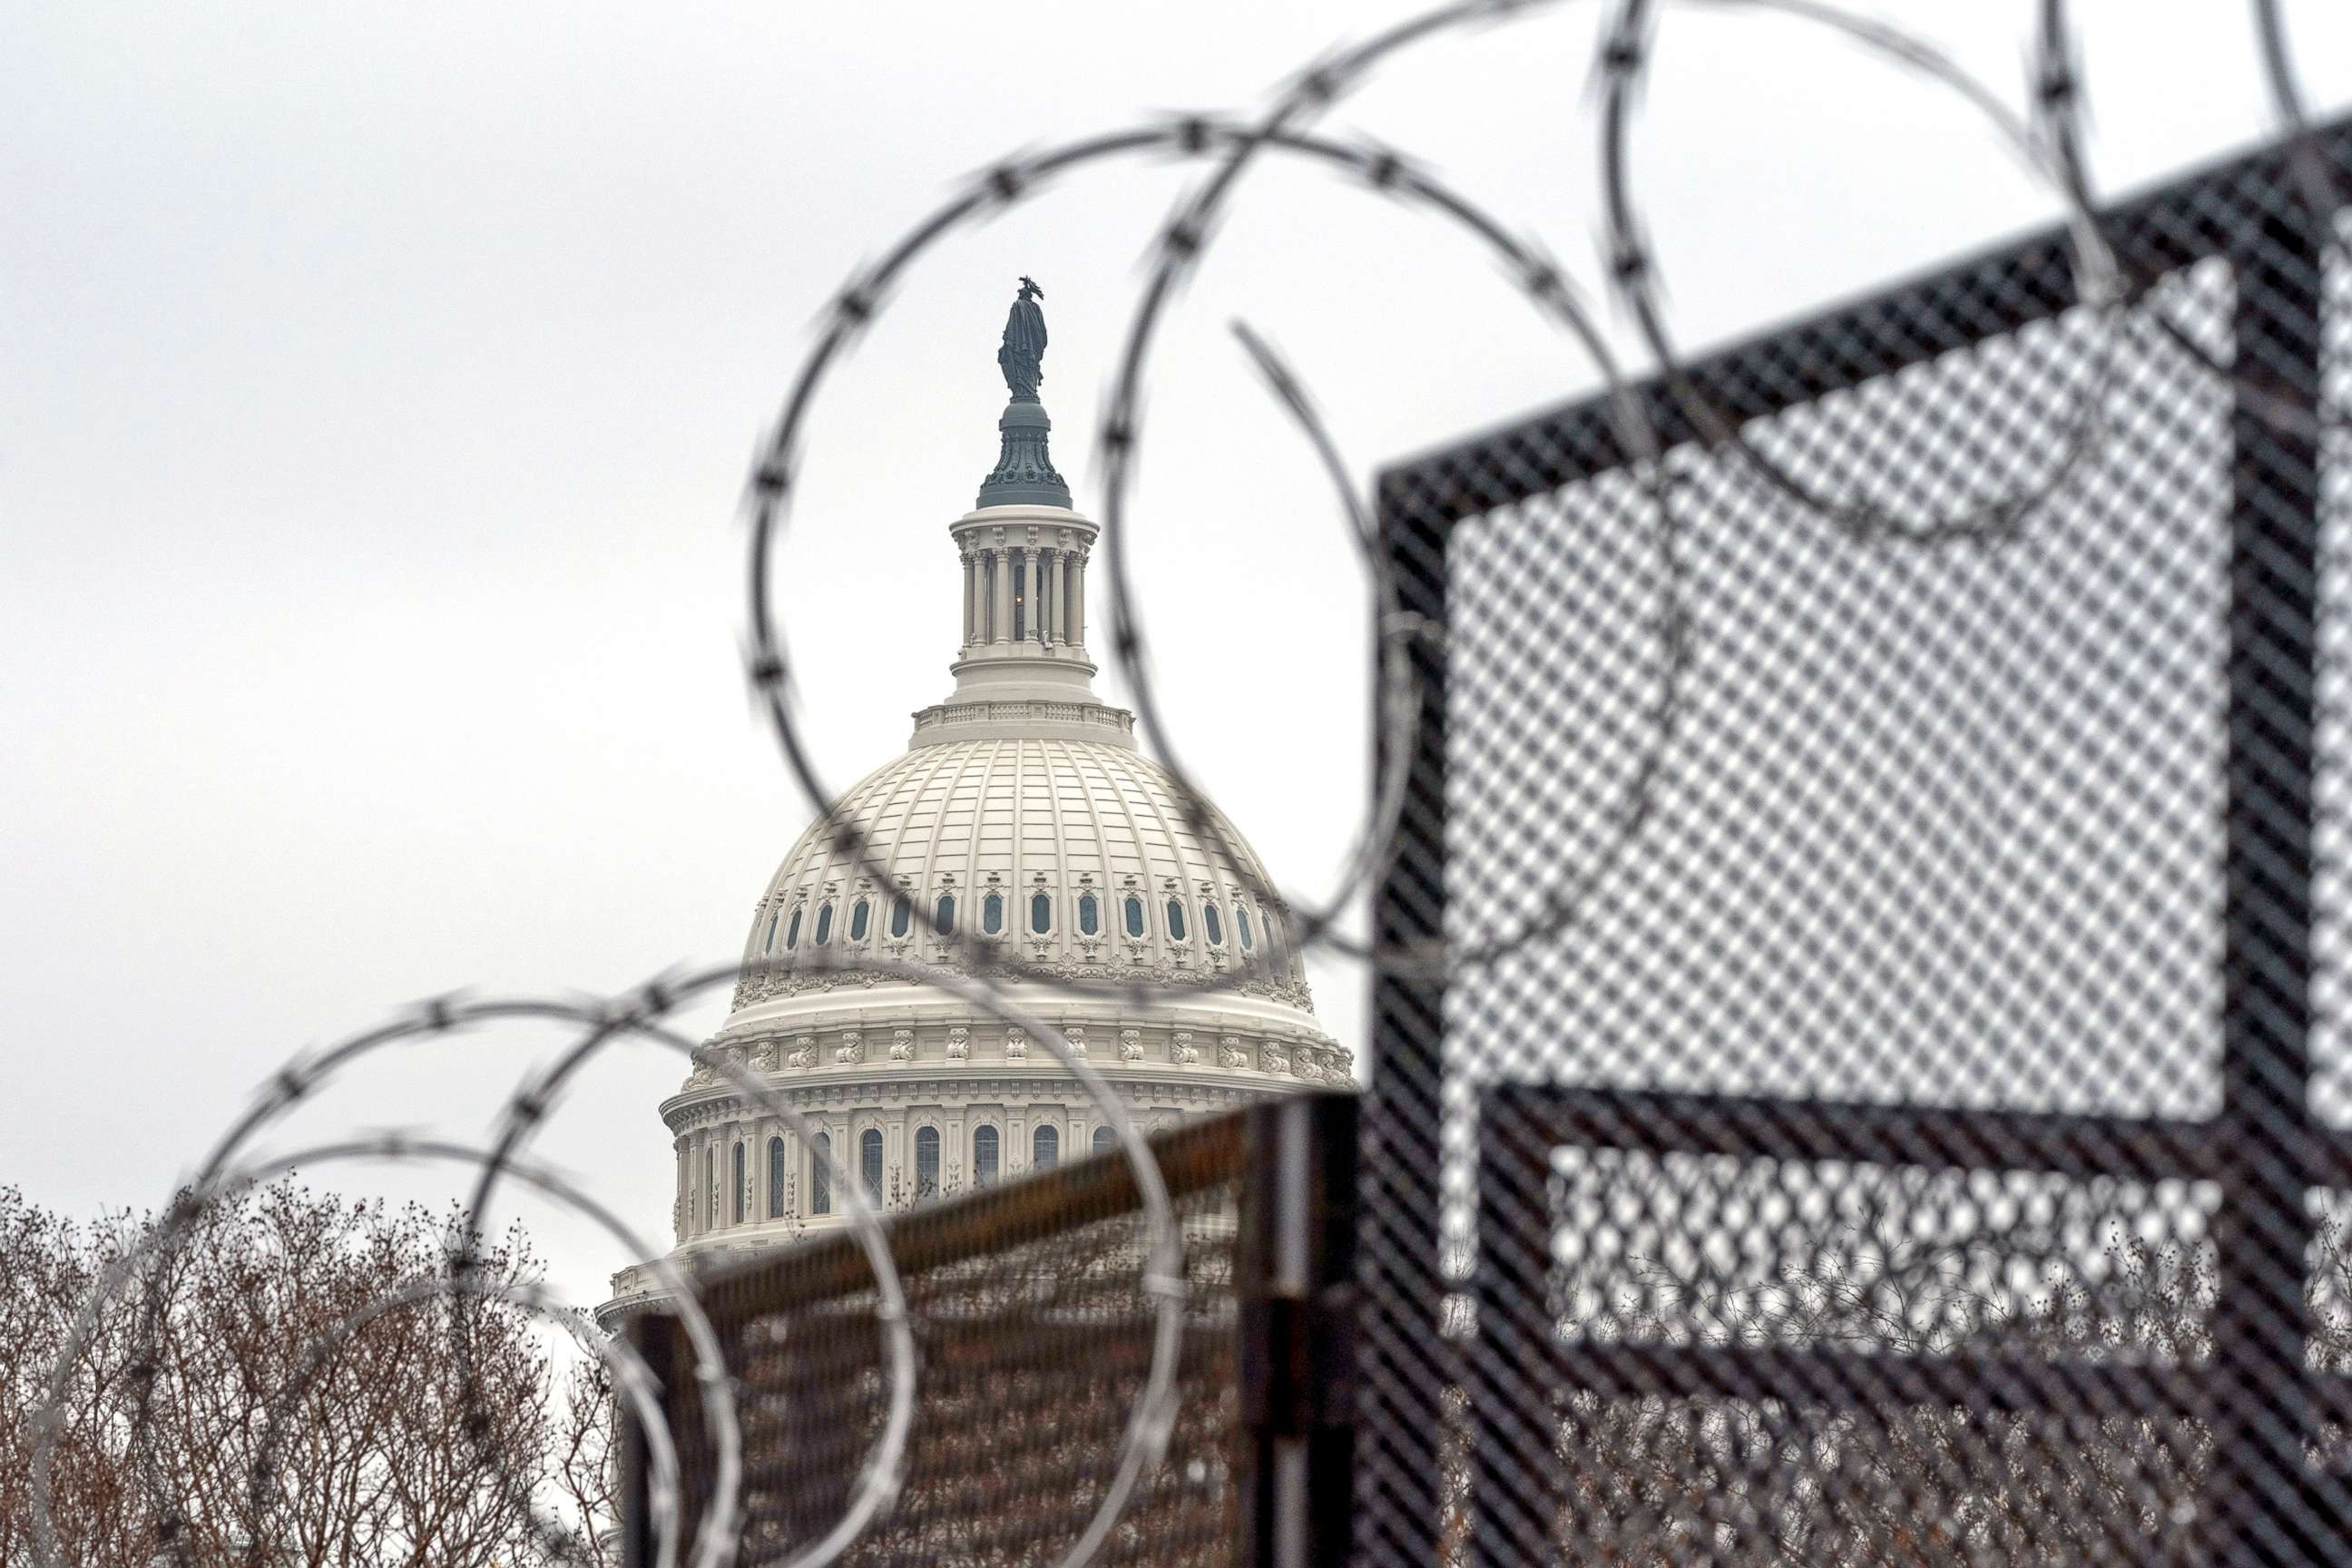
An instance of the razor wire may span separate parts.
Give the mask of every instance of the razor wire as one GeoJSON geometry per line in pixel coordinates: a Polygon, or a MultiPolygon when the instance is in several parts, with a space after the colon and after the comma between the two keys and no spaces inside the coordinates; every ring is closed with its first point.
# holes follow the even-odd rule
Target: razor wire
{"type": "MultiPolygon", "coordinates": [[[[1559,0],[1469,0],[1424,12],[1299,70],[1255,120],[1189,114],[1070,142],[990,164],[846,282],[829,306],[748,480],[746,679],[792,775],[842,851],[885,881],[868,830],[824,783],[793,694],[788,643],[770,587],[786,538],[804,429],[824,387],[916,261],[951,233],[1008,212],[1061,177],[1141,156],[1213,163],[1157,231],[1102,419],[1099,440],[1111,653],[1191,827],[1255,897],[1294,914],[1292,949],[1352,959],[1376,974],[1447,978],[1486,966],[1573,926],[1590,886],[1637,844],[1676,723],[1678,685],[1690,652],[1669,441],[1564,270],[1545,250],[1392,147],[1311,129],[1398,56],[1446,35],[1563,10],[1559,0]],[[1334,891],[1318,899],[1290,895],[1261,877],[1194,780],[1151,673],[1151,639],[1129,570],[1130,498],[1144,434],[1143,393],[1167,310],[1211,250],[1220,217],[1263,153],[1299,160],[1459,231],[1490,255],[1530,308],[1574,343],[1638,476],[1663,592],[1652,621],[1659,671],[1643,713],[1650,733],[1597,856],[1561,873],[1534,917],[1475,942],[1398,949],[1341,931],[1348,909],[1385,868],[1406,799],[1407,743],[1423,701],[1411,654],[1433,633],[1404,610],[1369,506],[1305,380],[1255,325],[1234,323],[1236,342],[1328,483],[1370,595],[1386,747],[1334,891]]],[[[815,1568],[837,1559],[896,1500],[916,1409],[916,1342],[883,1219],[784,1092],[724,1051],[698,1048],[661,1024],[681,1004],[755,973],[829,968],[933,986],[1039,1040],[1098,1107],[1137,1182],[1146,1228],[1141,1283],[1153,1312],[1152,1357],[1099,1502],[1058,1564],[1082,1568],[1109,1536],[1172,1427],[1175,1364],[1185,1297],[1181,1237],[1158,1163],[1117,1092],[1056,1028],[1006,993],[1007,984],[1044,981],[1060,993],[1144,1003],[1165,999],[1160,986],[1045,975],[963,932],[943,932],[949,963],[816,955],[716,965],[598,1004],[544,997],[436,1002],[284,1068],[221,1140],[158,1227],[96,1285],[54,1370],[36,1428],[31,1496],[37,1556],[59,1563],[49,1487],[67,1379],[76,1350],[114,1298],[145,1284],[140,1331],[151,1353],[161,1308],[155,1263],[181,1243],[205,1209],[299,1160],[436,1161],[478,1171],[469,1211],[476,1226],[509,1179],[589,1216],[651,1266],[687,1328],[718,1463],[719,1487],[690,1548],[696,1568],[720,1568],[735,1553],[743,1441],[723,1358],[689,1278],[566,1176],[527,1154],[567,1083],[609,1044],[632,1037],[685,1053],[806,1141],[826,1169],[874,1279],[888,1363],[889,1413],[839,1522],[792,1563],[815,1568]],[[248,1142],[353,1061],[396,1045],[479,1025],[553,1020],[585,1032],[507,1098],[487,1148],[392,1132],[321,1145],[283,1160],[248,1158],[248,1142]]],[[[1925,520],[1903,520],[1864,500],[1822,493],[1759,449],[1690,374],[1672,335],[1630,155],[1633,105],[1654,61],[1654,0],[1618,0],[1591,62],[1601,92],[1606,295],[1630,321],[1675,405],[1706,444],[1729,448],[1764,483],[1856,542],[2000,547],[2100,451],[2112,372],[2105,346],[2051,470],[2008,497],[1925,520]]],[[[2086,100],[2062,0],[2040,0],[2025,113],[1919,34],[1812,0],[1676,0],[1691,12],[1760,11],[1810,23],[1969,103],[2063,210],[2078,304],[2112,333],[2133,293],[2105,238],[2080,150],[2086,100]]],[[[2321,216],[2339,202],[2340,178],[2320,150],[2278,0],[2250,0],[2249,19],[2268,98],[2312,219],[2339,256],[2345,244],[2321,216]]],[[[499,1290],[470,1276],[468,1248],[453,1249],[446,1275],[406,1282],[304,1346],[304,1379],[376,1319],[434,1300],[498,1300],[545,1317],[560,1310],[542,1292],[499,1290]]],[[[682,1552],[677,1447],[645,1368],[623,1344],[603,1352],[655,1453],[652,1505],[665,1568],[682,1552]]],[[[1237,987],[1283,962],[1271,944],[1199,988],[1237,987]]],[[[299,1389],[274,1409],[266,1457],[275,1452],[299,1389]]]]}

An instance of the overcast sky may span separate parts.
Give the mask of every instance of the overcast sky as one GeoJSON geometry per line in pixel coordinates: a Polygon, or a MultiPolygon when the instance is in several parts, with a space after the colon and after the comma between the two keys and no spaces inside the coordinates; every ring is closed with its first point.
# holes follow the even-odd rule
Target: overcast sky
{"type": "MultiPolygon", "coordinates": [[[[281,1058],[436,991],[614,991],[674,963],[730,956],[766,877],[810,815],[741,696],[740,488],[820,308],[845,274],[992,156],[1174,108],[1244,106],[1299,60],[1403,12],[1363,4],[1206,0],[1154,7],[1036,0],[1021,5],[40,5],[0,6],[0,1180],[67,1211],[154,1203],[281,1058]]],[[[1260,172],[1165,341],[1134,539],[1142,612],[1191,764],[1293,889],[1326,889],[1361,805],[1366,750],[1360,592],[1315,468],[1241,365],[1224,324],[1246,317],[1297,362],[1359,470],[1590,386],[1590,373],[1457,233],[1293,167],[1260,172]]],[[[956,629],[956,559],[944,533],[994,458],[995,339],[1017,274],[1041,279],[1053,335],[1045,388],[1061,466],[1091,510],[1093,423],[1152,221],[1181,188],[1181,170],[1131,163],[1074,177],[1021,213],[954,238],[920,267],[824,405],[780,587],[821,758],[844,784],[902,747],[910,710],[942,697],[956,629]]],[[[1964,106],[1801,23],[1671,8],[1638,142],[1640,184],[1685,342],[1724,338],[2055,215],[1964,106]]],[[[1590,3],[1400,59],[1332,122],[1402,143],[1597,283],[1590,3]]],[[[2261,134],[2267,117],[2237,0],[2087,0],[2080,6],[2098,181],[2117,189],[2261,134]]],[[[585,1085],[546,1147],[654,1233],[666,1230],[671,1163],[654,1107],[683,1068],[641,1050],[585,1085]]],[[[306,1127],[431,1121],[471,1136],[551,1036],[480,1034],[356,1076],[306,1127]]],[[[1895,12],[2018,96],[2031,0],[1939,0],[1895,12]]],[[[2352,96],[2352,16],[2313,0],[2287,6],[2315,100],[2352,96]]],[[[589,1300],[620,1252],[529,1206],[565,1285],[589,1300]]],[[[1361,976],[1328,963],[1316,973],[1327,1023],[1361,1047],[1361,976]]],[[[456,1191],[336,1172],[363,1190],[456,1191]]]]}

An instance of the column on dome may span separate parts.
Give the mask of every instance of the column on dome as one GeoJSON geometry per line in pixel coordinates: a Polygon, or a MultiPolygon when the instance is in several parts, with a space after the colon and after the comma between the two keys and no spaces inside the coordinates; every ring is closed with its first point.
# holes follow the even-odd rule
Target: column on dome
{"type": "Polygon", "coordinates": [[[707,1234],[710,1228],[709,1218],[709,1173],[711,1143],[707,1130],[698,1130],[694,1137],[690,1158],[691,1184],[693,1194],[690,1233],[698,1237],[707,1234]]]}
{"type": "Polygon", "coordinates": [[[1029,544],[1021,553],[1021,642],[1037,642],[1037,590],[1045,574],[1045,551],[1029,544]]]}
{"type": "Polygon", "coordinates": [[[1075,646],[1077,642],[1072,613],[1073,589],[1077,577],[1076,554],[1076,551],[1064,551],[1061,555],[1061,575],[1058,581],[1058,636],[1065,645],[1075,646]]]}
{"type": "Polygon", "coordinates": [[[1087,555],[1081,552],[1073,553],[1069,600],[1067,640],[1075,647],[1083,647],[1086,643],[1085,591],[1085,573],[1087,555]]]}
{"type": "Polygon", "coordinates": [[[1053,592],[1058,568],[1058,552],[1049,548],[1035,552],[1036,568],[1033,592],[1035,640],[1049,644],[1055,640],[1055,617],[1057,612],[1058,595],[1053,592]]]}
{"type": "Polygon", "coordinates": [[[989,640],[999,643],[1010,641],[1012,634],[1012,574],[1006,551],[999,550],[992,552],[992,613],[989,640]]]}
{"type": "Polygon", "coordinates": [[[961,646],[968,647],[975,641],[975,612],[976,606],[975,587],[976,565],[974,553],[968,549],[959,552],[962,566],[961,590],[962,634],[961,646]]]}

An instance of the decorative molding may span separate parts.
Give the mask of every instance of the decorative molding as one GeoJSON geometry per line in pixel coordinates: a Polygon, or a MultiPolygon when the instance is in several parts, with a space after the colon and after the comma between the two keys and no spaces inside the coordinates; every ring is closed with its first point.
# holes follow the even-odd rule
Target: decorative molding
{"type": "MultiPolygon", "coordinates": [[[[1205,973],[1192,963],[1189,953],[1178,949],[1179,963],[1151,963],[1151,939],[1126,938],[1122,924],[1118,944],[1124,952],[1125,963],[1116,967],[1098,957],[1099,939],[1077,942],[1080,955],[1063,954],[1037,962],[984,963],[976,972],[936,951],[926,963],[942,974],[973,974],[986,978],[1031,976],[1045,980],[1153,984],[1174,992],[1224,992],[1272,1001],[1312,1013],[1311,989],[1297,974],[1254,975],[1235,984],[1222,984],[1222,973],[1205,973]]],[[[761,1001],[853,988],[870,990],[884,985],[904,987],[919,983],[877,972],[839,969],[803,971],[769,963],[744,976],[737,985],[732,1005],[739,1010],[761,1001]]],[[[979,939],[993,947],[1005,944],[1007,933],[983,934],[979,939]]]]}

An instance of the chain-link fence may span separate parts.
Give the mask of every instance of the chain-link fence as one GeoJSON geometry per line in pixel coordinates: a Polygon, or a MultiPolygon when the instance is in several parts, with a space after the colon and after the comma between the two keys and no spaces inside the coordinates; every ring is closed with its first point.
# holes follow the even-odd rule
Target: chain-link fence
{"type": "Polygon", "coordinates": [[[1383,476],[1382,527],[1406,611],[1422,618],[1411,802],[1377,912],[1382,940],[1447,960],[1379,978],[1360,1169],[1358,1559],[1379,1563],[1866,1564],[2339,1562],[2347,1555],[2347,1263],[2335,1217],[2352,1176],[2341,1018],[2352,727],[2345,723],[2347,226],[2316,199],[2352,170],[2352,132],[2335,127],[2305,163],[2275,149],[2181,181],[2104,219],[2124,297],[2084,303],[2079,236],[2042,236],[1383,476]]]}

